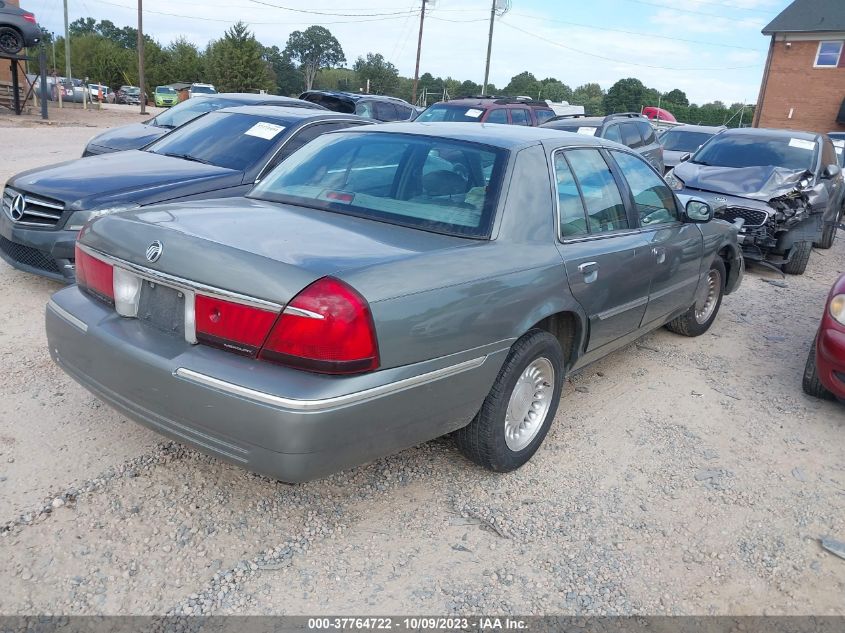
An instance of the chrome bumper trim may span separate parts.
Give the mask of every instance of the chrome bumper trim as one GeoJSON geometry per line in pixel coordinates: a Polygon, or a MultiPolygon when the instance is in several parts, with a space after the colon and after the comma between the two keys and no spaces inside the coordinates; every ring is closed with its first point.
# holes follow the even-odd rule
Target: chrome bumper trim
{"type": "Polygon", "coordinates": [[[51,299],[48,303],[48,308],[53,310],[56,314],[79,329],[83,332],[87,332],[88,325],[57,304],[51,299]]]}
{"type": "Polygon", "coordinates": [[[212,388],[243,398],[285,409],[303,412],[312,412],[338,408],[374,399],[439,380],[479,367],[487,360],[487,355],[384,385],[361,391],[336,397],[312,400],[304,400],[287,398],[270,394],[232,383],[185,368],[179,368],[174,372],[175,376],[193,383],[212,388]]]}

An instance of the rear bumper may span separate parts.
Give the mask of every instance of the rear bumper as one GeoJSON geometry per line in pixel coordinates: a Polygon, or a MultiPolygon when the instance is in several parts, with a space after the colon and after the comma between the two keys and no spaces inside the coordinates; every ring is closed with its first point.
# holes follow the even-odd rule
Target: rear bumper
{"type": "Polygon", "coordinates": [[[0,214],[0,258],[15,268],[66,283],[72,283],[76,280],[73,263],[76,232],[72,231],[24,228],[16,225],[4,214],[0,214]]]}
{"type": "Polygon", "coordinates": [[[46,323],[50,353],[56,362],[73,378],[123,414],[163,434],[244,467],[289,482],[306,481],[422,443],[466,425],[480,408],[508,351],[500,345],[360,376],[336,377],[312,374],[245,358],[203,346],[193,346],[129,319],[124,319],[73,287],[56,293],[47,308],[46,323]]]}
{"type": "Polygon", "coordinates": [[[845,333],[837,330],[823,328],[818,333],[816,357],[817,373],[822,384],[839,399],[845,399],[845,333]]]}

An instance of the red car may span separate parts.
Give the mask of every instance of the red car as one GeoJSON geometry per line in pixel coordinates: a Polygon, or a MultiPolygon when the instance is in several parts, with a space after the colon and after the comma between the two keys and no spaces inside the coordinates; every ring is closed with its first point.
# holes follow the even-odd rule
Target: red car
{"type": "Polygon", "coordinates": [[[803,388],[806,393],[817,398],[845,400],[845,275],[842,275],[833,286],[829,296],[819,330],[811,348],[803,379],[803,388]]]}

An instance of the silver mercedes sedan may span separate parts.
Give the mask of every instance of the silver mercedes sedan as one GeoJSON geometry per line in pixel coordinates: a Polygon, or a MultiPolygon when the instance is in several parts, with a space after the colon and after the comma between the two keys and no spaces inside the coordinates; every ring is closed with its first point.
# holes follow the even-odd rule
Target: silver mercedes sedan
{"type": "Polygon", "coordinates": [[[242,198],[154,206],[93,219],[82,230],[76,247],[77,285],[55,293],[46,310],[50,354],[67,373],[123,414],[168,436],[245,467],[291,483],[316,478],[451,433],[464,455],[493,471],[518,469],[537,451],[554,419],[566,375],[662,325],[681,335],[699,336],[714,324],[723,296],[737,288],[745,271],[735,226],[713,218],[713,209],[697,199],[681,201],[647,162],[620,144],[550,129],[495,125],[398,123],[325,134],[299,149],[242,198]]]}

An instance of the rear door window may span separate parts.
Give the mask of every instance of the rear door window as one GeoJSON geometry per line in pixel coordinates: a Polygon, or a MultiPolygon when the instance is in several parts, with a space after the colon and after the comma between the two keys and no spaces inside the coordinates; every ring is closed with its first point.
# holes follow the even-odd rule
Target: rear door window
{"type": "Polygon", "coordinates": [[[376,118],[374,114],[373,106],[373,102],[361,102],[356,105],[355,110],[355,114],[367,118],[376,118]]]}
{"type": "Polygon", "coordinates": [[[626,211],[621,194],[609,166],[600,152],[594,149],[579,149],[566,152],[566,157],[579,185],[587,213],[587,217],[590,233],[602,233],[630,228],[626,211]]]}
{"type": "Polygon", "coordinates": [[[605,132],[603,136],[605,139],[620,143],[622,143],[622,140],[619,125],[612,125],[605,129],[605,132]]]}
{"type": "Polygon", "coordinates": [[[538,125],[539,125],[549,120],[555,116],[555,114],[552,110],[548,109],[535,109],[534,111],[536,116],[538,125]]]}
{"type": "Polygon", "coordinates": [[[623,143],[629,147],[634,148],[638,148],[643,145],[643,141],[635,123],[624,123],[620,125],[623,143]]]}
{"type": "Polygon", "coordinates": [[[395,107],[392,103],[384,102],[375,102],[374,104],[376,116],[377,119],[386,122],[395,121],[399,118],[395,107]]]}
{"type": "Polygon", "coordinates": [[[498,108],[496,109],[490,110],[488,115],[485,121],[487,123],[506,124],[508,123],[507,110],[503,108],[498,108]]]}
{"type": "Polygon", "coordinates": [[[515,108],[510,110],[511,120],[512,125],[518,125],[529,126],[531,122],[530,119],[530,115],[527,109],[519,108],[515,108]]]}
{"type": "Polygon", "coordinates": [[[642,138],[645,145],[649,145],[655,143],[656,139],[652,126],[648,122],[642,121],[636,123],[642,138]]]}

